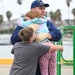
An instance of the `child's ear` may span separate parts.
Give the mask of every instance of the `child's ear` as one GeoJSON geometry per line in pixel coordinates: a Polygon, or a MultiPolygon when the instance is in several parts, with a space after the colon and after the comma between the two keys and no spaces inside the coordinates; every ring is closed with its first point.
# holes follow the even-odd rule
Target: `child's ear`
{"type": "Polygon", "coordinates": [[[34,41],[33,40],[32,36],[30,39],[30,42],[34,41]]]}

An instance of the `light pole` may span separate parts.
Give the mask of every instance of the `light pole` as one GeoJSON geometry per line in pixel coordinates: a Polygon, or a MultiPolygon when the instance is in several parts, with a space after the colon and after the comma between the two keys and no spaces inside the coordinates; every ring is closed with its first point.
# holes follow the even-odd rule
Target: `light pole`
{"type": "Polygon", "coordinates": [[[0,0],[1,2],[1,6],[2,10],[1,8],[2,12],[3,18],[4,16],[4,11],[3,4],[3,0],[0,0]]]}

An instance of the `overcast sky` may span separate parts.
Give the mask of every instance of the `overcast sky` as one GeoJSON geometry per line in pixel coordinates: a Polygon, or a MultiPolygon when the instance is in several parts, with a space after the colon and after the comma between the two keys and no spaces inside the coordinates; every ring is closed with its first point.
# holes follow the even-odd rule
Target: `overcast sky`
{"type": "MultiPolygon", "coordinates": [[[[20,8],[18,4],[17,5],[17,0],[0,0],[0,14],[3,14],[4,18],[4,21],[7,21],[6,14],[6,13],[8,10],[12,12],[13,16],[12,14],[11,20],[14,19],[16,19],[20,17],[20,8]],[[1,3],[1,1],[2,1],[2,2],[1,3]]],[[[47,12],[54,11],[54,12],[58,9],[60,9],[62,14],[62,19],[68,19],[68,8],[66,4],[66,0],[43,0],[45,4],[46,3],[49,3],[50,7],[46,8],[46,10],[47,12]]],[[[22,0],[21,10],[21,14],[25,14],[26,12],[30,10],[30,8],[32,1],[35,1],[33,0],[22,0]]],[[[70,5],[70,17],[69,15],[70,19],[73,19],[73,16],[71,12],[74,7],[75,9],[75,0],[72,0],[71,4],[70,5]]]]}

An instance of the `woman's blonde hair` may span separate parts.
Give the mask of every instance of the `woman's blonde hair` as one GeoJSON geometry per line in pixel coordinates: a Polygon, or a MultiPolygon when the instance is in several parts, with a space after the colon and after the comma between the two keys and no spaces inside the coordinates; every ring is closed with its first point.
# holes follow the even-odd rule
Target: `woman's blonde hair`
{"type": "Polygon", "coordinates": [[[29,17],[31,19],[33,19],[37,17],[38,17],[38,18],[42,16],[37,12],[32,10],[28,12],[25,14],[25,18],[26,16],[29,17]]]}

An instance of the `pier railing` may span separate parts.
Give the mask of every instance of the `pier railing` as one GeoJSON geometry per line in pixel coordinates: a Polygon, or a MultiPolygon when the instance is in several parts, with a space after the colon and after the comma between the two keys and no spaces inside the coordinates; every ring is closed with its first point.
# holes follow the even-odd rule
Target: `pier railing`
{"type": "MultiPolygon", "coordinates": [[[[73,60],[68,60],[64,58],[63,55],[61,51],[59,51],[57,52],[57,75],[61,75],[61,66],[73,66],[73,75],[75,75],[75,26],[72,25],[72,26],[64,26],[60,28],[60,30],[62,33],[62,39],[63,37],[66,33],[70,33],[71,32],[72,35],[72,38],[73,38],[73,60]],[[69,32],[69,31],[71,31],[69,32]]],[[[59,45],[64,45],[62,43],[63,40],[61,39],[57,44],[59,44],[59,45]]],[[[65,54],[67,54],[66,52],[65,54]]]]}

